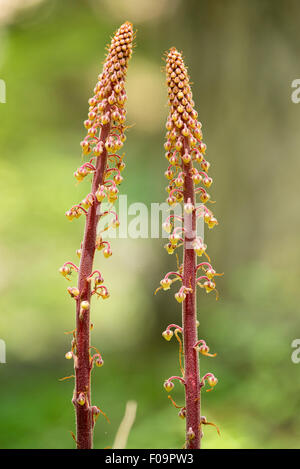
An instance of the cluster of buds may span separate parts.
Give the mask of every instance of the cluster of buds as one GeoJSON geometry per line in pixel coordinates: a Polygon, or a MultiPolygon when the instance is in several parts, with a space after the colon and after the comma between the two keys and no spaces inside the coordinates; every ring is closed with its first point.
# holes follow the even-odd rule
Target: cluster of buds
{"type": "MultiPolygon", "coordinates": [[[[104,280],[101,273],[96,269],[87,279],[88,282],[93,282],[93,288],[91,291],[92,295],[96,294],[99,298],[106,299],[110,297],[107,287],[103,284],[104,280]]],[[[66,262],[58,271],[68,280],[70,280],[69,276],[71,275],[73,271],[79,272],[78,267],[74,264],[70,262],[66,262]]],[[[90,303],[85,300],[80,302],[80,317],[82,320],[84,312],[90,309],[90,303]]],[[[67,290],[71,297],[77,300],[80,295],[79,289],[76,287],[68,287],[67,290]]],[[[111,254],[110,246],[104,249],[109,250],[110,254],[106,254],[105,257],[109,257],[111,254]]],[[[103,242],[104,245],[107,242],[103,242]]]]}
{"type": "Polygon", "coordinates": [[[102,251],[103,255],[105,258],[109,258],[112,254],[112,251],[110,243],[108,241],[104,241],[100,235],[97,239],[96,244],[96,249],[100,251],[102,251]]]}
{"type": "MultiPolygon", "coordinates": [[[[167,130],[165,148],[166,152],[165,156],[169,163],[169,165],[165,175],[169,181],[169,185],[166,189],[169,194],[167,201],[171,207],[182,200],[182,188],[184,184],[185,175],[182,169],[184,165],[189,165],[189,171],[195,185],[202,183],[205,188],[209,188],[212,183],[212,178],[207,173],[211,164],[205,159],[206,145],[202,140],[202,125],[198,118],[198,114],[194,108],[194,102],[192,98],[192,92],[190,87],[188,74],[180,53],[174,47],[167,55],[166,69],[170,111],[166,126],[167,130]],[[190,151],[183,151],[185,139],[188,139],[190,151]],[[195,168],[194,164],[199,164],[199,168],[195,168]]],[[[204,188],[200,188],[195,191],[200,194],[200,200],[204,204],[211,199],[204,188]]]]}
{"type": "Polygon", "coordinates": [[[112,39],[110,47],[104,66],[102,73],[98,76],[98,82],[94,89],[94,94],[89,101],[89,108],[88,119],[83,123],[87,131],[87,135],[81,143],[82,150],[85,155],[92,155],[97,158],[103,154],[105,148],[107,152],[114,154],[121,149],[126,138],[124,134],[126,114],[124,106],[127,99],[125,88],[125,81],[128,63],[132,53],[132,46],[134,35],[131,23],[125,22],[112,39]],[[104,142],[97,137],[102,126],[109,124],[111,122],[113,123],[112,130],[104,142]]]}
{"type": "MultiPolygon", "coordinates": [[[[212,390],[217,385],[218,381],[218,380],[213,373],[208,373],[203,376],[203,377],[200,382],[200,389],[205,386],[206,381],[210,387],[211,388],[206,391],[208,392],[212,390]]],[[[179,380],[182,384],[186,385],[184,377],[178,376],[173,376],[164,381],[164,388],[167,392],[171,392],[174,388],[175,386],[173,382],[175,380],[179,380]]],[[[204,353],[204,355],[211,356],[216,356],[206,353],[204,353]]]]}
{"type": "Polygon", "coordinates": [[[92,163],[93,159],[89,162],[87,162],[85,163],[77,169],[74,173],[74,177],[80,182],[89,174],[94,173],[94,172],[96,169],[94,165],[92,163]]]}
{"type": "MultiPolygon", "coordinates": [[[[115,182],[115,180],[111,181],[105,181],[105,183],[98,186],[98,188],[95,194],[96,198],[97,198],[98,202],[102,202],[106,197],[108,199],[107,200],[110,204],[114,204],[116,201],[118,197],[119,190],[116,186],[121,183],[123,179],[121,175],[117,180],[121,182],[115,182]]],[[[118,174],[117,172],[116,176],[117,178],[118,174]]]]}
{"type": "Polygon", "coordinates": [[[98,77],[98,81],[94,89],[94,94],[89,100],[89,106],[88,119],[84,121],[84,126],[87,130],[87,134],[80,144],[84,156],[89,156],[89,161],[80,166],[74,173],[74,177],[80,182],[89,174],[95,173],[98,159],[106,151],[108,162],[103,181],[99,185],[94,194],[90,194],[79,204],[74,206],[66,212],[67,218],[71,220],[78,217],[94,203],[94,196],[99,203],[106,198],[110,204],[114,204],[118,197],[118,186],[123,180],[121,173],[125,167],[123,156],[118,154],[126,139],[125,132],[126,128],[125,124],[126,116],[125,104],[127,99],[125,84],[128,62],[132,54],[134,35],[131,23],[125,22],[113,37],[102,72],[98,77]],[[108,129],[107,133],[102,131],[108,129]]]}
{"type": "Polygon", "coordinates": [[[78,218],[83,214],[87,214],[86,209],[85,211],[84,207],[80,204],[72,206],[69,210],[68,209],[65,213],[66,217],[70,220],[72,221],[74,218],[78,218]]]}
{"type": "MultiPolygon", "coordinates": [[[[218,292],[216,289],[216,285],[213,279],[216,276],[220,276],[224,274],[218,274],[208,262],[203,262],[197,265],[197,269],[201,268],[205,271],[205,275],[200,276],[196,280],[197,285],[201,288],[205,289],[206,293],[210,293],[211,291],[215,291],[218,299],[218,292]]],[[[178,281],[183,282],[182,274],[178,271],[174,272],[173,271],[167,273],[164,278],[160,282],[160,286],[156,289],[155,293],[161,289],[165,291],[169,290],[174,282],[178,281]],[[169,278],[172,274],[176,277],[172,279],[169,278]]],[[[174,296],[178,303],[182,303],[186,298],[187,293],[192,291],[191,288],[182,285],[178,291],[176,292],[174,296]]]]}
{"type": "MultiPolygon", "coordinates": [[[[195,186],[201,184],[205,187],[196,187],[195,194],[199,196],[200,206],[196,208],[190,199],[184,203],[184,213],[189,214],[195,211],[196,217],[204,219],[210,229],[219,224],[211,210],[207,208],[205,204],[211,201],[206,189],[210,187],[213,181],[207,174],[211,164],[205,159],[206,145],[202,139],[202,125],[198,119],[198,115],[195,109],[187,71],[180,53],[174,48],[169,51],[167,57],[166,68],[168,92],[170,111],[166,125],[167,130],[165,147],[166,153],[165,155],[169,163],[165,175],[169,183],[166,189],[168,193],[167,201],[171,208],[183,200],[185,187],[185,173],[184,169],[186,166],[195,186]],[[185,140],[189,142],[189,152],[184,145],[185,140]]],[[[170,234],[169,243],[165,246],[168,253],[172,255],[181,244],[182,239],[178,236],[177,227],[172,233],[177,219],[182,225],[183,219],[177,216],[172,219],[168,218],[162,227],[170,234]]],[[[206,245],[199,238],[195,243],[195,252],[200,256],[206,252],[206,245]]]]}

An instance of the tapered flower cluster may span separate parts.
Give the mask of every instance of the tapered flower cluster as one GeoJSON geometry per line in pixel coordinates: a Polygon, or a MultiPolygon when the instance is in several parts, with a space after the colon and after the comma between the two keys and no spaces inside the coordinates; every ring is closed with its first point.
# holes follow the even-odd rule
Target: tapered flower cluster
{"type": "Polygon", "coordinates": [[[83,215],[86,217],[84,238],[77,252],[80,262],[79,268],[71,262],[66,262],[60,269],[60,273],[69,280],[74,271],[78,273],[78,286],[68,287],[68,293],[76,302],[76,328],[73,332],[73,338],[70,351],[65,354],[67,359],[74,359],[75,377],[75,388],[73,398],[76,413],[77,427],[76,443],[79,449],[88,449],[92,447],[93,428],[95,420],[102,411],[97,407],[91,405],[91,394],[90,375],[94,364],[100,368],[104,363],[100,352],[90,345],[90,308],[92,295],[105,299],[109,297],[108,289],[104,284],[103,276],[99,270],[93,270],[94,255],[96,250],[102,251],[105,258],[111,257],[112,253],[110,243],[102,239],[102,233],[97,233],[97,226],[100,218],[108,217],[109,221],[104,231],[111,227],[115,228],[119,226],[118,216],[112,208],[118,197],[119,185],[123,179],[121,173],[125,166],[123,158],[119,153],[125,141],[126,95],[125,84],[128,62],[132,54],[134,35],[132,24],[127,22],[121,26],[112,39],[104,65],[102,73],[98,76],[98,81],[94,89],[94,94],[89,101],[88,119],[83,123],[88,132],[81,144],[82,151],[86,160],[74,173],[74,177],[80,182],[88,176],[92,174],[92,183],[91,190],[81,202],[71,207],[66,213],[67,218],[72,220],[83,215]],[[101,204],[104,200],[109,203],[109,209],[101,212],[101,204]],[[97,350],[93,355],[90,350],[97,350]]]}
{"type": "Polygon", "coordinates": [[[216,290],[215,277],[222,274],[217,274],[206,251],[207,247],[202,238],[197,236],[197,220],[202,217],[210,229],[219,223],[206,203],[211,203],[211,198],[207,190],[212,185],[212,179],[208,174],[210,164],[205,158],[206,146],[202,139],[202,127],[195,109],[187,71],[181,54],[174,47],[167,53],[166,68],[168,95],[170,110],[166,125],[167,132],[165,145],[166,155],[169,165],[165,173],[169,183],[166,189],[168,193],[167,201],[171,208],[182,202],[183,206],[182,216],[172,213],[162,226],[169,235],[169,243],[165,246],[168,253],[172,254],[183,245],[183,262],[176,271],[167,273],[161,281],[158,289],[169,290],[173,283],[178,282],[182,285],[175,294],[175,299],[182,304],[182,327],[175,324],[169,325],[162,335],[168,342],[174,334],[172,328],[175,328],[175,334],[180,346],[179,359],[182,376],[173,376],[165,381],[164,386],[169,393],[174,387],[173,381],[177,379],[185,386],[186,403],[184,407],[175,406],[180,408],[179,416],[186,419],[186,447],[191,449],[200,447],[201,433],[201,424],[205,424],[205,419],[200,416],[200,390],[207,383],[212,390],[218,381],[211,372],[200,378],[199,372],[198,352],[206,356],[215,356],[209,353],[209,348],[204,340],[198,340],[197,329],[196,296],[196,286],[203,288],[208,293],[216,290]],[[197,257],[206,256],[206,260],[197,264],[197,257]],[[184,367],[181,363],[184,356],[184,367]],[[180,334],[184,340],[182,345],[180,334]]]}
{"type": "Polygon", "coordinates": [[[119,191],[117,187],[122,181],[121,171],[126,167],[121,156],[117,154],[121,149],[126,139],[124,132],[126,115],[125,105],[127,98],[125,87],[125,81],[128,64],[132,51],[134,35],[131,23],[127,22],[117,31],[112,40],[102,73],[98,77],[98,81],[94,89],[94,94],[89,101],[89,108],[88,119],[84,121],[84,125],[87,130],[87,135],[80,144],[84,155],[90,159],[85,162],[74,172],[74,177],[81,182],[87,175],[95,173],[96,167],[95,162],[105,153],[109,154],[108,161],[114,163],[110,168],[106,168],[106,180],[103,184],[99,184],[95,193],[87,195],[84,200],[67,211],[66,215],[70,220],[80,217],[94,202],[95,197],[98,202],[103,201],[106,197],[108,202],[113,204],[117,199],[119,191]],[[109,132],[102,139],[100,132],[109,125],[109,132]]]}

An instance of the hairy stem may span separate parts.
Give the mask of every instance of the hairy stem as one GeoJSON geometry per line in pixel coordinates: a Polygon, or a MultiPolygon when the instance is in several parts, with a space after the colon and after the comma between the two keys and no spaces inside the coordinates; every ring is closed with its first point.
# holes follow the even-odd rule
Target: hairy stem
{"type": "MultiPolygon", "coordinates": [[[[89,209],[86,218],[85,231],[82,246],[82,250],[81,259],[78,276],[78,285],[79,295],[76,301],[76,326],[77,330],[76,337],[77,358],[75,361],[75,394],[73,401],[76,412],[76,417],[77,431],[76,440],[78,449],[91,449],[93,445],[93,417],[91,409],[91,371],[92,365],[90,357],[90,311],[86,310],[82,316],[80,314],[80,307],[81,301],[88,301],[90,304],[91,292],[90,282],[86,281],[93,270],[93,264],[95,252],[97,230],[97,226],[99,218],[99,208],[100,204],[94,196],[94,203],[89,209]],[[84,393],[86,398],[85,405],[82,406],[75,402],[80,393],[84,393]]],[[[92,186],[92,192],[94,195],[99,185],[103,183],[107,164],[107,152],[105,148],[102,154],[97,160],[96,170],[94,174],[92,186]]],[[[110,130],[110,123],[102,126],[100,134],[100,139],[104,144],[110,130]]]]}
{"type": "MultiPolygon", "coordinates": [[[[200,377],[198,353],[195,351],[194,346],[198,339],[197,333],[196,292],[196,254],[193,248],[192,244],[196,236],[196,212],[194,209],[191,214],[185,214],[184,221],[184,232],[183,285],[193,291],[188,292],[182,307],[183,341],[184,345],[185,377],[186,403],[186,430],[187,434],[192,430],[195,436],[192,440],[187,437],[187,449],[199,449],[201,437],[200,434],[200,377]]],[[[195,196],[194,183],[190,173],[192,167],[192,163],[186,164],[182,163],[183,171],[185,175],[184,203],[190,201],[195,207],[195,196]]],[[[190,153],[188,139],[184,138],[183,148],[182,151],[190,153]]]]}

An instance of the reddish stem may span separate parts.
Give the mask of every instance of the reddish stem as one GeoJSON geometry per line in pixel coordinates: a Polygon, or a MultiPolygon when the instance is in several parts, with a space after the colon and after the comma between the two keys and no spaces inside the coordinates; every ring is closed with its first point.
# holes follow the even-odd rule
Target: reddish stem
{"type": "MultiPolygon", "coordinates": [[[[77,358],[75,361],[75,391],[73,401],[76,411],[77,433],[76,440],[78,449],[91,449],[93,445],[93,419],[91,401],[91,371],[90,348],[90,312],[88,309],[82,317],[80,315],[80,305],[81,301],[86,301],[90,302],[91,296],[91,283],[87,280],[93,270],[93,264],[95,252],[97,228],[99,217],[98,205],[100,205],[95,196],[93,205],[89,209],[86,218],[85,231],[82,246],[82,251],[78,277],[78,288],[80,293],[76,303],[76,326],[77,330],[76,339],[76,344],[77,358]],[[75,401],[80,393],[85,393],[86,399],[86,405],[81,406],[75,401]]],[[[103,185],[107,162],[107,152],[105,148],[101,156],[97,158],[97,162],[92,184],[92,194],[94,194],[98,188],[99,184],[103,185]]],[[[105,142],[110,130],[110,122],[102,127],[100,134],[100,141],[105,142]]]]}
{"type": "MultiPolygon", "coordinates": [[[[187,438],[187,449],[200,449],[200,434],[200,380],[199,359],[194,347],[198,340],[197,332],[196,293],[196,254],[192,245],[193,241],[196,237],[196,212],[194,209],[191,214],[185,214],[184,219],[184,248],[183,271],[183,285],[193,290],[187,291],[186,298],[183,302],[182,313],[185,372],[186,410],[186,432],[193,430],[195,438],[191,439],[187,438]]],[[[182,166],[185,177],[184,196],[184,204],[189,200],[195,207],[195,194],[194,183],[190,173],[192,168],[192,162],[187,165],[182,162],[182,166]]],[[[182,155],[186,152],[190,153],[188,139],[185,137],[183,142],[182,155]]]]}

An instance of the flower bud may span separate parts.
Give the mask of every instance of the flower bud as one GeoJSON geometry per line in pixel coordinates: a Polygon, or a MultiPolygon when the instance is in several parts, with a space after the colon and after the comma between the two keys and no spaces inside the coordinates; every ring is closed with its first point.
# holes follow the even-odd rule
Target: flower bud
{"type": "Polygon", "coordinates": [[[165,170],[165,174],[164,172],[166,178],[170,180],[172,180],[173,176],[173,172],[171,170],[167,170],[166,172],[165,170]]]}
{"type": "Polygon", "coordinates": [[[168,254],[172,255],[173,254],[175,250],[175,246],[174,246],[170,243],[169,243],[165,245],[165,249],[167,250],[168,254]]]}
{"type": "Polygon", "coordinates": [[[161,287],[162,285],[163,290],[169,290],[172,283],[172,281],[168,278],[163,278],[160,282],[161,287]]]}
{"type": "Polygon", "coordinates": [[[97,128],[95,127],[90,127],[88,130],[88,136],[92,138],[95,137],[95,136],[97,132],[97,128]]]}
{"type": "Polygon", "coordinates": [[[59,272],[65,277],[68,277],[66,276],[71,274],[71,268],[65,265],[64,264],[61,268],[60,266],[59,272]]]}
{"type": "Polygon", "coordinates": [[[208,268],[206,271],[206,276],[210,279],[211,279],[215,276],[216,272],[213,268],[208,268]]]}
{"type": "Polygon", "coordinates": [[[96,117],[96,113],[94,111],[90,111],[88,114],[88,117],[90,121],[93,121],[96,117]]]}
{"type": "Polygon", "coordinates": [[[118,174],[114,176],[114,180],[117,185],[121,184],[122,180],[123,182],[123,177],[119,174],[118,174]]]}
{"type": "Polygon", "coordinates": [[[215,289],[216,286],[214,282],[210,280],[211,281],[205,281],[203,285],[207,293],[208,293],[215,289]]]}
{"type": "Polygon", "coordinates": [[[95,286],[98,286],[102,284],[104,280],[102,277],[95,277],[94,282],[95,286]]]}
{"type": "Polygon", "coordinates": [[[77,298],[79,296],[79,292],[78,288],[74,287],[68,287],[67,290],[71,297],[73,298],[77,298]]]}
{"type": "Polygon", "coordinates": [[[99,156],[103,153],[104,149],[104,145],[102,141],[101,141],[95,146],[94,151],[94,155],[98,157],[99,156]]]}
{"type": "Polygon", "coordinates": [[[85,404],[86,400],[85,395],[84,393],[80,393],[77,399],[77,403],[81,406],[83,406],[85,404]]]}
{"type": "Polygon", "coordinates": [[[81,205],[82,207],[83,205],[83,208],[87,209],[93,205],[94,201],[93,195],[91,194],[89,194],[82,200],[81,205]]]}
{"type": "Polygon", "coordinates": [[[170,341],[172,338],[174,334],[172,330],[168,329],[166,329],[166,330],[162,332],[162,335],[165,340],[170,341]]]}
{"type": "Polygon", "coordinates": [[[190,441],[194,439],[195,438],[195,434],[192,428],[193,427],[190,427],[187,432],[186,435],[188,440],[190,441]]]}
{"type": "Polygon", "coordinates": [[[178,139],[176,142],[175,147],[177,151],[180,151],[182,149],[183,145],[182,141],[178,139]]]}
{"type": "Polygon", "coordinates": [[[169,392],[173,390],[174,386],[173,382],[168,380],[167,379],[164,383],[164,387],[167,392],[169,392]]]}
{"type": "Polygon", "coordinates": [[[112,223],[112,227],[116,229],[117,228],[120,226],[120,223],[118,219],[114,219],[112,223]]]}
{"type": "Polygon", "coordinates": [[[65,212],[66,217],[70,220],[74,220],[73,219],[75,216],[74,212],[71,210],[69,210],[65,212]]]}
{"type": "Polygon", "coordinates": [[[104,125],[108,124],[110,120],[110,116],[109,113],[107,113],[101,116],[101,123],[104,125]]]}
{"type": "Polygon", "coordinates": [[[207,248],[206,244],[203,243],[200,239],[196,239],[193,243],[193,247],[195,251],[199,257],[205,252],[207,248]]]}
{"type": "Polygon", "coordinates": [[[87,154],[88,154],[90,150],[90,146],[88,142],[85,140],[84,140],[80,142],[80,144],[84,153],[87,154]]]}
{"type": "Polygon", "coordinates": [[[166,129],[169,131],[173,130],[172,129],[172,121],[170,120],[168,120],[166,124],[166,129]]]}
{"type": "Polygon", "coordinates": [[[104,199],[106,195],[105,190],[105,186],[99,186],[99,187],[96,192],[95,195],[99,203],[100,202],[104,200],[102,199],[104,199]]]}
{"type": "Polygon", "coordinates": [[[186,296],[185,292],[181,290],[179,290],[175,295],[175,299],[180,303],[181,303],[185,300],[186,296]]]}
{"type": "Polygon", "coordinates": [[[216,225],[218,225],[218,222],[216,218],[215,217],[211,217],[208,222],[207,224],[208,224],[209,229],[211,229],[216,225]]]}
{"type": "Polygon", "coordinates": [[[203,160],[203,155],[199,152],[197,152],[195,156],[196,162],[201,163],[203,160]]]}
{"type": "Polygon", "coordinates": [[[201,142],[199,146],[199,149],[202,154],[205,154],[206,150],[206,148],[207,148],[205,143],[203,142],[201,142]]]}
{"type": "Polygon", "coordinates": [[[172,206],[176,205],[177,201],[177,199],[173,196],[169,196],[167,199],[167,203],[171,206],[172,206]]]}
{"type": "Polygon", "coordinates": [[[178,161],[177,157],[175,156],[177,155],[172,155],[169,159],[169,161],[171,165],[176,166],[176,165],[178,161]]]}
{"type": "Polygon", "coordinates": [[[101,356],[99,354],[95,361],[96,366],[98,367],[102,367],[104,363],[104,362],[101,356]]]}
{"type": "Polygon", "coordinates": [[[92,406],[91,408],[92,414],[95,418],[96,417],[100,414],[100,409],[96,406],[92,406]]]}
{"type": "Polygon", "coordinates": [[[192,213],[194,209],[194,205],[190,202],[187,202],[184,206],[184,210],[186,214],[190,214],[192,213]]]}
{"type": "Polygon", "coordinates": [[[196,128],[194,131],[194,137],[199,140],[201,140],[203,138],[202,131],[200,129],[196,128]]]}
{"type": "Polygon", "coordinates": [[[212,387],[216,386],[218,382],[218,380],[213,374],[211,377],[210,375],[207,379],[208,384],[212,387]]]}
{"type": "Polygon", "coordinates": [[[90,303],[87,301],[82,301],[80,304],[81,310],[83,310],[84,311],[89,309],[90,307],[90,303]]]}
{"type": "Polygon", "coordinates": [[[103,250],[103,254],[105,258],[109,258],[112,254],[112,252],[110,248],[111,247],[107,247],[103,250]]]}
{"type": "Polygon", "coordinates": [[[108,291],[105,291],[101,294],[102,298],[103,299],[107,299],[111,296],[110,295],[108,291]]]}
{"type": "Polygon", "coordinates": [[[84,122],[84,126],[87,130],[88,129],[92,126],[92,122],[89,120],[85,120],[84,122]]]}
{"type": "Polygon", "coordinates": [[[205,355],[209,352],[209,348],[206,344],[202,344],[196,347],[197,351],[198,352],[202,354],[205,355]]]}
{"type": "Polygon", "coordinates": [[[204,160],[201,162],[201,166],[204,172],[205,170],[206,172],[208,171],[210,167],[210,163],[208,161],[204,160]]]}
{"type": "Polygon", "coordinates": [[[168,233],[170,233],[172,229],[172,225],[171,223],[166,221],[167,222],[162,223],[164,224],[162,225],[164,230],[168,233]]]}
{"type": "Polygon", "coordinates": [[[176,246],[179,240],[180,240],[180,236],[176,233],[172,233],[169,237],[169,239],[172,245],[176,246]]]}
{"type": "Polygon", "coordinates": [[[210,195],[206,192],[205,191],[201,193],[200,198],[202,202],[202,203],[206,203],[210,198],[210,195]]]}
{"type": "Polygon", "coordinates": [[[187,165],[188,164],[191,162],[191,158],[190,153],[189,155],[186,151],[182,157],[182,159],[183,163],[187,165]]]}
{"type": "Polygon", "coordinates": [[[202,179],[202,177],[200,173],[195,173],[197,174],[193,174],[192,178],[194,183],[197,184],[201,183],[202,179]]]}
{"type": "Polygon", "coordinates": [[[205,187],[209,188],[211,185],[213,181],[211,177],[206,177],[203,179],[203,183],[205,187]]]}
{"type": "Polygon", "coordinates": [[[187,126],[185,124],[181,132],[183,136],[187,137],[189,136],[190,132],[187,126]]]}
{"type": "Polygon", "coordinates": [[[172,146],[172,144],[170,140],[169,139],[166,143],[165,141],[164,147],[166,151],[170,151],[170,150],[172,146]]]}
{"type": "Polygon", "coordinates": [[[120,171],[123,171],[125,169],[126,165],[124,161],[120,161],[117,166],[120,171]]]}

